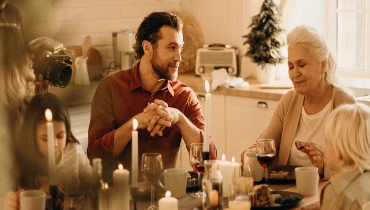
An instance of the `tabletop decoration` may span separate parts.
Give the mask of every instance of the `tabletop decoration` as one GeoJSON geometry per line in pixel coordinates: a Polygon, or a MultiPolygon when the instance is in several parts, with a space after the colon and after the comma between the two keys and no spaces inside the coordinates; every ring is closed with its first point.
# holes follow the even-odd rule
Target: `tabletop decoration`
{"type": "Polygon", "coordinates": [[[118,169],[116,169],[113,173],[113,184],[115,192],[115,196],[116,210],[125,210],[129,209],[129,196],[130,198],[129,189],[129,171],[125,169],[124,169],[122,164],[119,164],[118,169]]]}
{"type": "Polygon", "coordinates": [[[178,210],[178,200],[176,198],[172,197],[171,196],[171,192],[166,190],[165,197],[161,198],[158,202],[159,208],[159,210],[170,210],[168,209],[174,210],[178,210]]]}
{"type": "Polygon", "coordinates": [[[232,179],[241,175],[241,163],[239,163],[235,161],[235,157],[232,157],[231,163],[232,167],[232,179]]]}
{"type": "Polygon", "coordinates": [[[131,195],[133,200],[134,210],[136,210],[136,199],[138,191],[138,133],[137,129],[138,125],[138,122],[134,117],[133,122],[132,141],[132,161],[131,166],[132,170],[131,185],[131,195]]]}
{"type": "Polygon", "coordinates": [[[50,109],[46,109],[45,112],[45,116],[47,121],[46,123],[47,129],[48,149],[48,155],[49,175],[49,187],[50,193],[52,197],[52,202],[53,210],[57,209],[56,205],[57,197],[57,191],[58,189],[56,180],[55,163],[55,154],[54,149],[55,145],[54,138],[54,129],[52,119],[52,113],[50,109]]]}
{"type": "Polygon", "coordinates": [[[208,81],[209,80],[205,80],[205,88],[206,92],[205,97],[205,131],[203,149],[203,159],[205,160],[209,160],[209,141],[210,137],[211,115],[211,93],[209,93],[210,89],[210,85],[208,81]]]}
{"type": "Polygon", "coordinates": [[[226,161],[226,157],[224,153],[222,156],[222,159],[218,161],[219,169],[220,172],[222,176],[222,189],[223,195],[224,197],[228,197],[229,193],[229,187],[232,182],[232,165],[230,161],[226,161]]]}
{"type": "Polygon", "coordinates": [[[135,119],[133,119],[133,123],[132,140],[132,163],[131,165],[132,169],[131,186],[134,187],[138,187],[138,133],[137,129],[138,125],[138,121],[135,119]]]}

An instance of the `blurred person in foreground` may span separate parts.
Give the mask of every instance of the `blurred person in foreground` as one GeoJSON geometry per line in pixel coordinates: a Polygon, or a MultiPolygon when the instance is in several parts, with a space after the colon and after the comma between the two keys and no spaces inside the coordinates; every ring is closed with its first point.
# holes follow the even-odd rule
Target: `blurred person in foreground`
{"type": "Polygon", "coordinates": [[[22,16],[18,9],[14,6],[7,1],[9,0],[0,0],[0,23],[4,23],[15,26],[16,27],[21,31],[21,34],[23,34],[23,23],[22,16]]]}
{"type": "Polygon", "coordinates": [[[4,210],[12,210],[19,209],[19,195],[20,191],[32,189],[40,189],[44,191],[49,195],[49,178],[48,155],[48,139],[45,115],[45,110],[50,109],[52,113],[52,121],[54,130],[55,150],[55,162],[56,178],[59,189],[59,197],[63,197],[66,194],[84,194],[88,189],[93,180],[93,172],[89,160],[84,152],[82,147],[74,136],[71,130],[71,124],[69,114],[67,108],[57,96],[51,93],[36,94],[30,102],[26,111],[22,127],[16,142],[16,155],[20,173],[18,181],[18,190],[8,192],[5,202],[4,210]]]}
{"type": "MultiPolygon", "coordinates": [[[[181,60],[181,52],[184,46],[182,28],[182,21],[175,15],[165,12],[155,12],[144,18],[138,29],[134,49],[140,61],[131,69],[119,71],[102,79],[99,84],[92,101],[91,114],[88,136],[89,141],[87,152],[90,159],[98,157],[102,159],[105,177],[108,181],[112,180],[112,172],[121,162],[126,169],[131,170],[131,164],[139,166],[141,163],[131,163],[131,152],[132,148],[131,135],[133,128],[133,119],[138,120],[138,156],[140,161],[143,153],[153,152],[160,153],[162,157],[164,169],[175,167],[176,161],[182,137],[189,150],[191,142],[203,142],[204,136],[204,116],[199,102],[193,90],[178,80],[178,70],[181,60]]],[[[210,140],[210,158],[216,158],[216,150],[214,144],[210,140]]]]}
{"type": "MultiPolygon", "coordinates": [[[[318,168],[319,175],[326,179],[330,177],[331,172],[326,169],[324,162],[324,149],[325,145],[324,134],[324,130],[325,124],[330,113],[340,105],[356,103],[355,98],[344,88],[339,87],[336,82],[335,74],[336,68],[336,63],[327,43],[325,39],[315,28],[304,25],[300,25],[293,29],[287,36],[289,77],[293,84],[294,88],[286,93],[279,102],[270,121],[258,138],[265,138],[274,139],[276,146],[276,153],[275,164],[282,165],[314,166],[318,168]],[[298,148],[295,142],[297,142],[299,149],[298,148]]],[[[255,149],[253,145],[244,151],[255,149]]],[[[242,162],[244,157],[244,152],[241,154],[242,162]]]]}
{"type": "Polygon", "coordinates": [[[370,107],[364,104],[358,103],[357,104],[345,105],[341,106],[332,112],[329,117],[325,129],[325,139],[326,143],[325,150],[325,163],[327,167],[337,172],[333,175],[322,189],[320,199],[321,209],[326,210],[333,210],[340,209],[345,210],[356,209],[362,209],[363,205],[370,200],[370,190],[369,186],[370,180],[370,107]]]}
{"type": "Polygon", "coordinates": [[[5,169],[0,175],[1,182],[0,183],[0,207],[2,205],[6,192],[15,188],[15,182],[14,175],[16,173],[14,165],[14,148],[15,134],[19,133],[19,131],[28,102],[36,92],[42,92],[48,88],[48,81],[39,80],[39,84],[34,84],[35,80],[35,76],[33,67],[32,54],[23,39],[20,30],[13,25],[3,24],[5,25],[0,25],[0,73],[1,77],[0,82],[1,87],[0,90],[0,105],[5,114],[1,115],[3,125],[1,126],[2,130],[3,138],[0,146],[2,158],[0,158],[0,167],[5,169]]]}

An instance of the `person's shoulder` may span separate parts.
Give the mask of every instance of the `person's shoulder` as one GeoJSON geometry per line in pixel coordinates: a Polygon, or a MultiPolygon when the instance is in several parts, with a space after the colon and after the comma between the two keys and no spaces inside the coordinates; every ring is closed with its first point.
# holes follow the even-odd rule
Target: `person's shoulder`
{"type": "Polygon", "coordinates": [[[64,148],[65,154],[70,155],[78,153],[84,153],[82,146],[78,143],[76,142],[67,142],[66,145],[65,150],[64,148]]]}
{"type": "Polygon", "coordinates": [[[334,99],[336,101],[350,103],[355,103],[356,101],[354,94],[347,88],[336,86],[334,86],[333,100],[334,99]]]}

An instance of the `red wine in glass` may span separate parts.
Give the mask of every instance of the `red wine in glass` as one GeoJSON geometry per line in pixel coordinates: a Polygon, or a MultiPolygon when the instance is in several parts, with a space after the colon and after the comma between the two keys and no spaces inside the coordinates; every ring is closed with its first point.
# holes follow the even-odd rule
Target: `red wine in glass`
{"type": "Polygon", "coordinates": [[[273,154],[260,154],[262,155],[257,155],[257,159],[261,166],[266,169],[270,166],[271,166],[275,158],[275,155],[273,154]]]}
{"type": "Polygon", "coordinates": [[[160,169],[153,169],[155,170],[151,169],[153,170],[143,170],[143,174],[144,180],[148,182],[153,185],[157,184],[163,171],[160,169]]]}
{"type": "Polygon", "coordinates": [[[265,179],[266,185],[268,182],[268,168],[273,162],[275,158],[276,150],[275,143],[273,139],[258,139],[257,142],[256,149],[256,153],[257,159],[260,164],[264,169],[265,173],[265,179]]]}
{"type": "Polygon", "coordinates": [[[195,171],[198,173],[202,173],[203,174],[205,170],[204,165],[200,163],[195,163],[197,164],[192,164],[191,166],[194,170],[195,171]]]}

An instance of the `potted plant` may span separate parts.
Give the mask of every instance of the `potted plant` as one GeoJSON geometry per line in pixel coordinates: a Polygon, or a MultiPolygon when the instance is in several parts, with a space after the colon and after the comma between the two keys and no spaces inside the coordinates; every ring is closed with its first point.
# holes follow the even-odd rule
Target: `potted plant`
{"type": "Polygon", "coordinates": [[[279,9],[273,1],[274,0],[264,0],[263,4],[262,4],[260,13],[252,17],[252,22],[248,28],[251,28],[250,32],[242,37],[247,39],[243,44],[248,46],[247,53],[246,51],[245,56],[249,57],[253,62],[257,64],[257,78],[260,82],[265,83],[271,83],[275,78],[275,70],[276,64],[282,63],[285,59],[281,51],[281,47],[285,45],[284,41],[281,37],[283,30],[280,26],[281,19],[281,15],[279,9]],[[271,73],[270,76],[265,77],[267,73],[271,73]]]}

